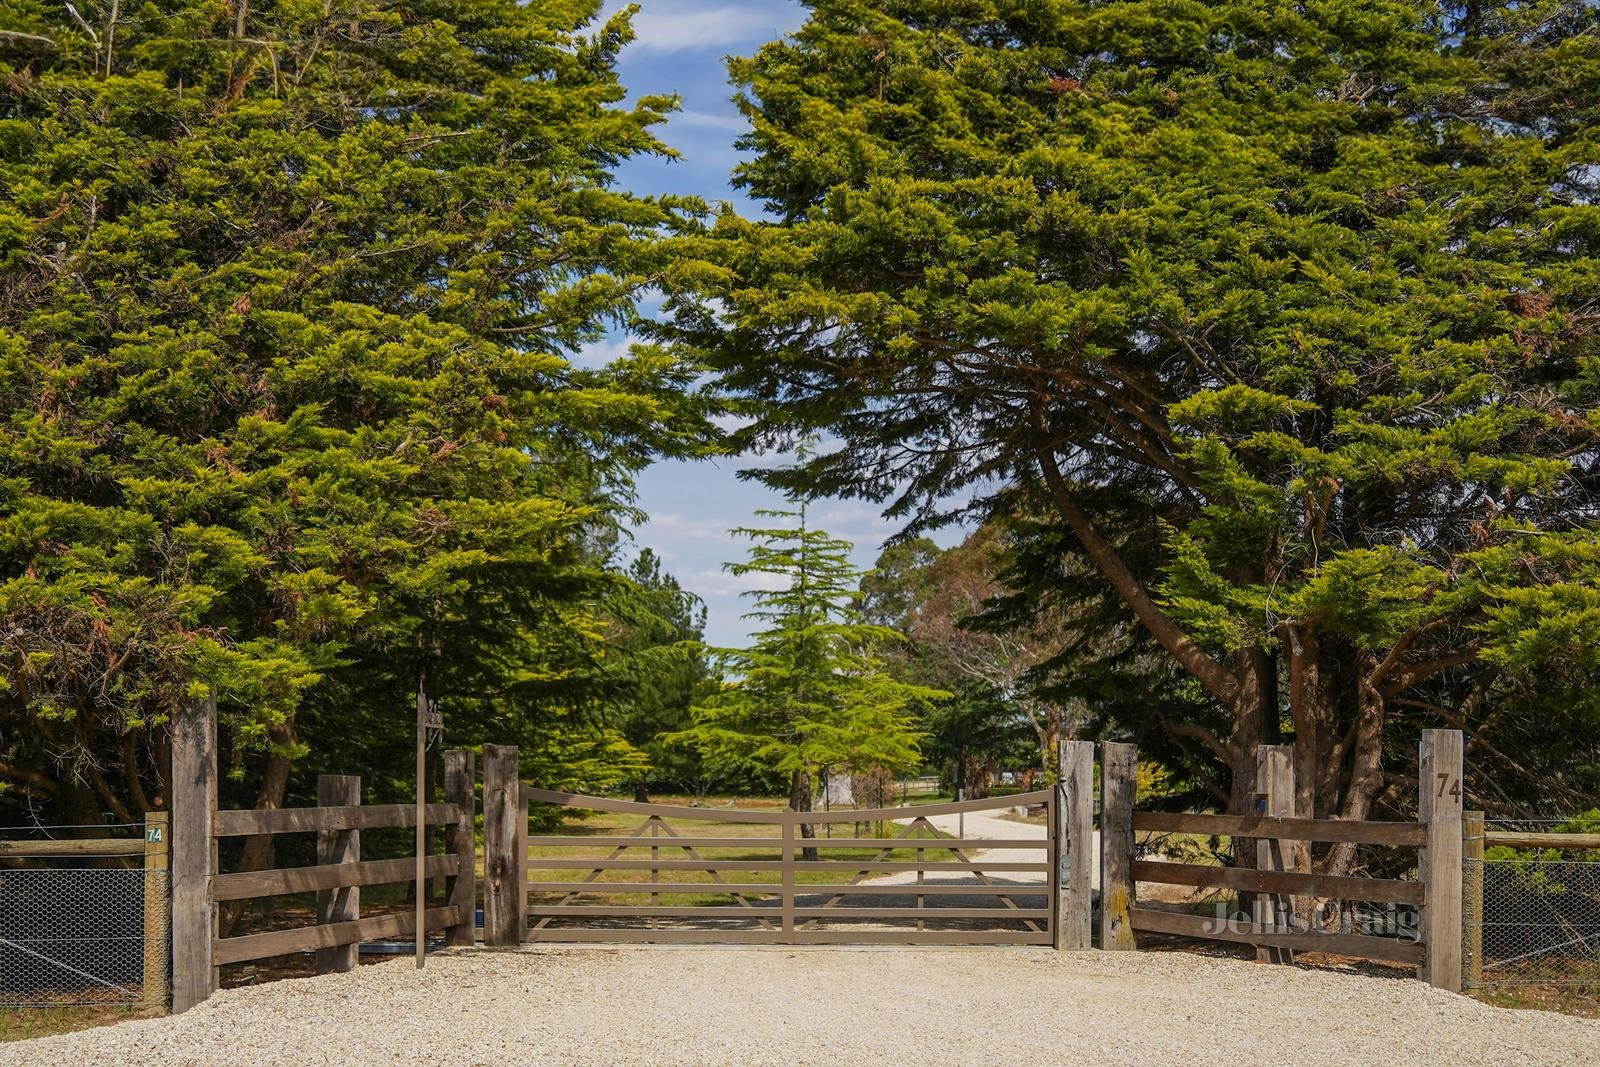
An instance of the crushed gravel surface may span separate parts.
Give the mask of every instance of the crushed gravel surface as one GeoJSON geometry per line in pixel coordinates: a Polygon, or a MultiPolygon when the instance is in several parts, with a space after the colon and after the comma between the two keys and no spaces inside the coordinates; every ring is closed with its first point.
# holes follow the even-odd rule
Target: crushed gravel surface
{"type": "Polygon", "coordinates": [[[0,1067],[187,1065],[604,1064],[774,1065],[1072,1063],[1246,1067],[1311,1065],[1506,1064],[1592,1065],[1600,1061],[1600,1022],[1541,1012],[1498,1009],[1420,983],[1165,952],[1060,954],[1042,949],[640,948],[441,953],[420,973],[405,958],[343,974],[228,990],[183,1016],[129,1023],[0,1047],[0,1067]]]}

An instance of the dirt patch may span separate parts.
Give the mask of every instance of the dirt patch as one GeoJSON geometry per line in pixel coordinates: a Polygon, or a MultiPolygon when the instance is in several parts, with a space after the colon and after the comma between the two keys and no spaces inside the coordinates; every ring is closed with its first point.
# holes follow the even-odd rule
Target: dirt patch
{"type": "Polygon", "coordinates": [[[518,952],[442,953],[420,973],[405,959],[344,974],[227,990],[185,1015],[0,1047],[0,1064],[72,1063],[76,1067],[146,1063],[205,1065],[392,1063],[464,1064],[766,1064],[1062,1062],[1237,1067],[1241,1064],[1568,1064],[1590,1062],[1600,1041],[1600,1023],[1542,1012],[1498,1009],[1403,978],[1383,979],[1339,971],[1270,966],[1182,953],[1060,953],[1037,949],[878,949],[706,948],[548,949],[518,952]]]}

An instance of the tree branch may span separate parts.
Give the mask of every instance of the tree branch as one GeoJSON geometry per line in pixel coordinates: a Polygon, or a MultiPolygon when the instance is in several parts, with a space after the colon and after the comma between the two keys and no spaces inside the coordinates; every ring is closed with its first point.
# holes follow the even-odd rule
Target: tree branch
{"type": "Polygon", "coordinates": [[[1178,624],[1163,612],[1151,599],[1140,582],[1079,506],[1051,451],[1044,446],[1035,450],[1043,477],[1058,509],[1080,542],[1119,595],[1142,624],[1171,655],[1216,698],[1231,706],[1238,697],[1239,681],[1228,669],[1193,642],[1178,624]]]}

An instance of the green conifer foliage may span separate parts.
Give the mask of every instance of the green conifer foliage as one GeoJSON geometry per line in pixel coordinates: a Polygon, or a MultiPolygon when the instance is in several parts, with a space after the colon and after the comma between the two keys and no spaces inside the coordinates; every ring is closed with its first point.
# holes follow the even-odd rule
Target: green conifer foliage
{"type": "Polygon", "coordinates": [[[759,512],[760,516],[792,524],[734,531],[753,540],[748,560],[725,567],[732,575],[753,576],[758,586],[749,594],[755,608],[745,617],[762,625],[748,649],[716,649],[728,678],[720,691],[694,706],[692,727],[668,736],[673,743],[691,746],[713,767],[781,775],[789,779],[792,808],[810,811],[813,784],[822,770],[846,774],[876,769],[904,772],[919,762],[917,715],[927,702],[949,694],[896,679],[886,669],[880,646],[901,637],[893,628],[866,622],[859,611],[858,572],[849,562],[850,544],[807,525],[804,510],[759,512]]]}
{"type": "MultiPolygon", "coordinates": [[[[610,168],[629,155],[667,152],[649,131],[673,102],[648,96],[626,105],[612,63],[630,34],[626,13],[582,33],[599,1],[436,0],[232,3],[0,0],[0,404],[0,780],[76,807],[147,808],[163,774],[158,726],[185,693],[214,686],[238,750],[267,747],[277,774],[304,746],[295,715],[330,738],[407,736],[417,678],[468,717],[467,739],[556,744],[601,638],[589,607],[604,578],[587,545],[626,501],[629,474],[655,452],[699,448],[704,428],[678,365],[648,346],[605,373],[575,371],[565,355],[634,315],[633,294],[657,264],[653,240],[675,209],[611,189],[610,168]]],[[[597,738],[593,757],[611,763],[620,737],[597,738]]]]}
{"type": "Polygon", "coordinates": [[[1593,5],[1571,2],[1441,4],[1360,0],[1088,3],[1062,0],[816,0],[804,29],[732,65],[754,128],[742,181],[779,221],[718,220],[709,233],[726,266],[685,286],[716,304],[684,299],[679,325],[764,412],[747,438],[772,443],[826,427],[839,447],[775,483],[880,499],[916,525],[997,479],[1040,503],[1071,533],[1107,590],[1227,718],[1221,732],[1190,722],[1189,736],[1232,768],[1232,807],[1252,804],[1254,747],[1286,728],[1294,741],[1303,813],[1361,818],[1407,766],[1385,765],[1386,724],[1415,688],[1460,671],[1594,671],[1600,640],[1600,539],[1596,539],[1600,142],[1600,42],[1593,5]]]}

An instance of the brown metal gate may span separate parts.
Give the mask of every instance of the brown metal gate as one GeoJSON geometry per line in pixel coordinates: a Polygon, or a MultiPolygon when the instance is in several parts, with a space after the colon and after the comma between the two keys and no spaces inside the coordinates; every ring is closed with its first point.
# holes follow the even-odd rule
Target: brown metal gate
{"type": "Polygon", "coordinates": [[[598,942],[838,944],[1052,944],[1054,937],[1056,791],[1044,790],[995,799],[883,809],[814,812],[766,811],[660,805],[547,791],[523,785],[522,795],[530,804],[640,818],[586,832],[585,820],[565,818],[562,834],[528,836],[528,941],[598,942]],[[1031,836],[1033,825],[952,837],[930,821],[941,816],[987,824],[997,812],[1020,805],[1045,807],[1043,837],[1031,836]],[[856,836],[864,825],[889,827],[890,836],[856,836]],[[817,836],[801,836],[807,825],[817,836]]]}

